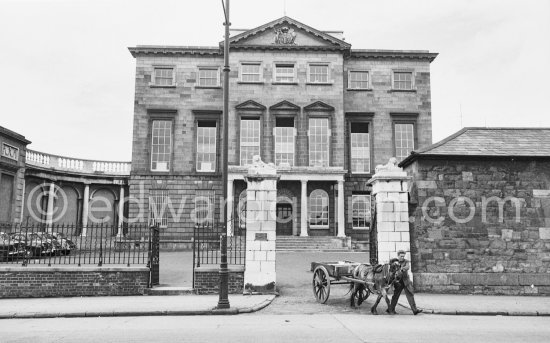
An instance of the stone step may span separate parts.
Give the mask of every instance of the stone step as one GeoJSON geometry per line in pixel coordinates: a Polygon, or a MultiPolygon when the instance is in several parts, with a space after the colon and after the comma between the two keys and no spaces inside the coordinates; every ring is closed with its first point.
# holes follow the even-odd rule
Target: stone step
{"type": "Polygon", "coordinates": [[[196,294],[195,290],[193,288],[189,287],[177,287],[162,286],[158,287],[148,288],[144,291],[145,295],[154,296],[164,296],[183,295],[196,294]]]}
{"type": "Polygon", "coordinates": [[[351,247],[349,245],[349,239],[345,238],[345,239],[329,236],[311,236],[307,237],[291,236],[277,236],[276,247],[277,251],[327,251],[338,252],[351,251],[351,247]]]}

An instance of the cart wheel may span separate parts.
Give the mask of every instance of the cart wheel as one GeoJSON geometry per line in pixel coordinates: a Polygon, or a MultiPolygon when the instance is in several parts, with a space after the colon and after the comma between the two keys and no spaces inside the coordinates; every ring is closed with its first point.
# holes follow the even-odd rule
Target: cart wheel
{"type": "Polygon", "coordinates": [[[358,306],[362,304],[369,296],[370,295],[370,291],[365,287],[361,287],[361,289],[355,293],[355,297],[354,301],[357,305],[358,306]]]}
{"type": "Polygon", "coordinates": [[[313,283],[313,289],[314,295],[317,301],[322,304],[326,303],[329,297],[330,291],[330,280],[328,272],[324,266],[317,266],[314,271],[312,285],[313,283]]]}

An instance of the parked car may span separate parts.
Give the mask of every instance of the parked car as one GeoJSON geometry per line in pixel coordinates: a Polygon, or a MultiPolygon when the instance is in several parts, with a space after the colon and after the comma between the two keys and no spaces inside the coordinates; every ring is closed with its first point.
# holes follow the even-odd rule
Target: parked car
{"type": "Polygon", "coordinates": [[[50,255],[59,255],[64,254],[65,250],[62,245],[51,233],[43,232],[36,232],[31,234],[31,238],[44,242],[49,243],[52,247],[50,255]]]}
{"type": "Polygon", "coordinates": [[[50,255],[54,253],[54,248],[53,243],[36,235],[36,233],[14,233],[10,235],[10,239],[14,241],[18,241],[24,244],[25,248],[28,252],[29,257],[38,257],[46,255],[50,255]]]}
{"type": "Polygon", "coordinates": [[[0,231],[0,260],[12,260],[16,258],[27,256],[31,254],[30,249],[27,249],[25,244],[15,239],[10,238],[9,234],[0,231]]]}
{"type": "Polygon", "coordinates": [[[52,232],[51,234],[61,245],[66,255],[70,254],[72,250],[76,250],[76,245],[74,242],[67,238],[67,237],[64,233],[58,232],[52,232]]]}

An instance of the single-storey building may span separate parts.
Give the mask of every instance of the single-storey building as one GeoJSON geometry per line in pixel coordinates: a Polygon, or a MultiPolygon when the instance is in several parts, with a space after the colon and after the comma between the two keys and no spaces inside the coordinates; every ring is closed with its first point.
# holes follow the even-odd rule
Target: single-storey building
{"type": "Polygon", "coordinates": [[[550,128],[464,128],[453,135],[433,145],[414,151],[399,164],[415,180],[410,187],[410,199],[409,203],[411,256],[415,287],[418,291],[452,293],[515,294],[550,294],[550,128]]]}

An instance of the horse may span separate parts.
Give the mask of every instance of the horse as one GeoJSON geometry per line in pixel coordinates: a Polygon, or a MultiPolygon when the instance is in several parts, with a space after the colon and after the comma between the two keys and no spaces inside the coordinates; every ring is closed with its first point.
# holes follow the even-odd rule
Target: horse
{"type": "Polygon", "coordinates": [[[358,297],[358,307],[372,293],[379,295],[371,309],[371,313],[377,316],[377,307],[383,296],[388,308],[387,313],[390,309],[390,301],[388,297],[387,292],[393,283],[399,280],[401,276],[400,271],[400,265],[393,260],[386,264],[373,266],[369,264],[361,264],[354,268],[352,275],[355,278],[366,282],[366,284],[354,282],[350,288],[351,293],[350,304],[351,307],[355,307],[355,298],[358,297]],[[363,297],[362,295],[366,293],[363,297]]]}

